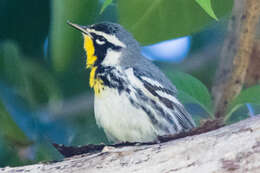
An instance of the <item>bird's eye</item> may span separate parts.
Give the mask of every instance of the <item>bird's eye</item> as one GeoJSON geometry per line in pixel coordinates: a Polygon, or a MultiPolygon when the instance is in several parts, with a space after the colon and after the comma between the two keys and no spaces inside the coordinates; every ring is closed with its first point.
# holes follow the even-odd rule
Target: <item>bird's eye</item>
{"type": "Polygon", "coordinates": [[[106,42],[105,38],[101,37],[100,37],[96,39],[96,42],[101,45],[105,44],[105,40],[106,42]]]}

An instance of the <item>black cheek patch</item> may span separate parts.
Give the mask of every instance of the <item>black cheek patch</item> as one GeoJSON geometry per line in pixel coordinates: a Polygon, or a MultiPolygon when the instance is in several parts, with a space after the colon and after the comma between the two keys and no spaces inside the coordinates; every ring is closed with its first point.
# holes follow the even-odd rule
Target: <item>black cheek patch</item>
{"type": "MultiPolygon", "coordinates": [[[[111,49],[115,51],[119,51],[122,47],[114,45],[111,43],[105,40],[105,44],[101,45],[96,43],[96,41],[94,40],[93,41],[95,49],[95,56],[97,56],[97,59],[94,65],[95,66],[96,66],[100,65],[106,56],[108,48],[109,49],[111,49]]],[[[94,37],[93,37],[93,39],[97,39],[94,37]]]]}
{"type": "Polygon", "coordinates": [[[106,44],[102,45],[97,44],[94,40],[95,54],[96,58],[97,56],[97,60],[95,62],[94,66],[98,66],[104,59],[106,55],[107,49],[106,44]]]}

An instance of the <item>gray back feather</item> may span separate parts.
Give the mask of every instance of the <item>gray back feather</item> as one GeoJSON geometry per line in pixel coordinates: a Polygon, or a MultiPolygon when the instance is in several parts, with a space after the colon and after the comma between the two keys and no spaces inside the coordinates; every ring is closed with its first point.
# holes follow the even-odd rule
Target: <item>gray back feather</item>
{"type": "Polygon", "coordinates": [[[102,25],[106,25],[107,29],[108,27],[109,34],[114,34],[120,41],[124,43],[127,47],[122,49],[122,57],[120,63],[121,66],[126,68],[131,67],[136,69],[141,72],[146,76],[155,80],[162,84],[165,88],[170,90],[175,93],[177,93],[177,91],[175,87],[161,71],[152,62],[146,58],[141,54],[141,49],[139,43],[134,38],[131,33],[130,33],[120,25],[115,23],[107,22],[101,22],[103,23],[96,24],[96,26],[101,24],[102,25]]]}

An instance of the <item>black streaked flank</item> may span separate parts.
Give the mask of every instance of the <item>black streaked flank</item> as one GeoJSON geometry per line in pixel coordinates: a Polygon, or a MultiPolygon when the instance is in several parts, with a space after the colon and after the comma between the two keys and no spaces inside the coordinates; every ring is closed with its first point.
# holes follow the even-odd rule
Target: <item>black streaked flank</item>
{"type": "Polygon", "coordinates": [[[144,94],[144,93],[141,89],[135,88],[133,85],[132,88],[134,89],[130,90],[129,88],[131,84],[129,82],[126,75],[125,75],[118,70],[114,67],[110,66],[106,66],[106,67],[99,65],[96,71],[95,77],[100,78],[103,82],[104,85],[110,88],[112,88],[117,89],[118,93],[122,95],[122,91],[127,91],[127,94],[129,98],[130,103],[135,107],[139,109],[142,109],[148,116],[153,123],[155,127],[156,127],[166,132],[169,132],[170,130],[168,127],[160,123],[156,117],[151,111],[148,105],[151,105],[152,109],[155,109],[155,112],[165,118],[167,122],[169,122],[173,126],[176,131],[178,129],[177,128],[173,120],[169,118],[170,116],[166,114],[160,106],[153,100],[144,94]],[[134,92],[135,98],[132,98],[130,92],[134,92]],[[138,100],[135,99],[137,98],[138,100]]]}
{"type": "MultiPolygon", "coordinates": [[[[96,71],[96,77],[101,79],[104,85],[110,88],[116,89],[120,96],[124,90],[129,98],[131,105],[138,109],[140,109],[144,111],[150,119],[155,128],[162,130],[166,133],[171,132],[170,127],[174,129],[178,133],[180,130],[177,125],[178,124],[183,128],[182,130],[188,129],[193,126],[192,122],[186,117],[188,114],[185,110],[181,108],[172,101],[167,98],[160,96],[156,91],[164,92],[170,95],[175,93],[165,88],[159,87],[149,83],[141,78],[137,71],[134,71],[134,75],[140,80],[142,81],[144,86],[150,93],[156,97],[158,97],[162,104],[164,104],[168,109],[168,111],[163,109],[159,103],[152,98],[151,98],[146,94],[141,89],[137,88],[130,83],[128,78],[125,73],[123,73],[115,67],[109,66],[104,67],[104,66],[99,65],[96,71]],[[161,121],[158,119],[163,119],[166,121],[161,121]],[[166,123],[170,125],[162,124],[166,123]],[[172,118],[175,117],[176,119],[172,118]]],[[[174,95],[171,96],[175,97],[174,95]]]]}
{"type": "Polygon", "coordinates": [[[109,66],[103,67],[105,66],[99,65],[96,71],[95,77],[100,78],[103,82],[104,85],[110,88],[117,88],[120,95],[123,90],[128,90],[126,91],[130,92],[128,88],[127,87],[128,84],[126,82],[121,76],[123,76],[123,74],[117,70],[116,69],[115,67],[109,66]]]}
{"type": "Polygon", "coordinates": [[[187,129],[191,127],[193,127],[193,125],[190,119],[188,119],[186,115],[187,113],[185,109],[178,106],[176,106],[177,109],[180,114],[180,116],[178,116],[179,114],[176,115],[180,122],[182,122],[183,127],[185,127],[187,129]]]}
{"type": "MultiPolygon", "coordinates": [[[[188,129],[193,126],[192,122],[187,118],[187,114],[189,114],[183,109],[185,108],[179,108],[181,107],[167,98],[163,97],[158,94],[157,94],[156,90],[163,91],[159,88],[158,90],[158,87],[152,85],[146,81],[143,81],[145,88],[149,91],[155,96],[159,98],[162,103],[170,109],[176,112],[174,114],[178,121],[184,129],[188,129]],[[175,110],[176,109],[178,110],[175,110]]],[[[172,96],[174,97],[173,94],[172,96]]]]}
{"type": "MultiPolygon", "coordinates": [[[[194,126],[190,119],[186,116],[188,116],[188,112],[185,111],[184,107],[180,107],[180,105],[175,105],[177,104],[167,98],[161,96],[155,91],[161,91],[172,96],[173,97],[175,97],[174,92],[168,89],[159,87],[155,85],[149,83],[141,78],[141,75],[138,75],[139,72],[135,69],[134,70],[134,74],[138,79],[142,81],[145,88],[153,95],[159,98],[159,99],[164,105],[170,109],[175,112],[174,115],[177,119],[178,121],[184,129],[189,129],[189,128],[194,126]]],[[[165,117],[168,121],[175,121],[171,118],[170,117],[172,116],[167,115],[165,116],[166,115],[162,113],[165,117]]],[[[157,110],[159,109],[161,108],[157,108],[157,110]]],[[[174,122],[173,124],[175,124],[174,122]]]]}

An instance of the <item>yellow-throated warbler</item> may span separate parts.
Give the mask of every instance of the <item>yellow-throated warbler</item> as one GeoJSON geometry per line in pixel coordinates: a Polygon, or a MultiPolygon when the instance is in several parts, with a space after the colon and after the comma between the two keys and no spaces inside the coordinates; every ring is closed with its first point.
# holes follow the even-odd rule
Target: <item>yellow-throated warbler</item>
{"type": "Polygon", "coordinates": [[[157,136],[173,134],[189,130],[196,126],[190,115],[176,97],[177,93],[176,89],[160,70],[141,54],[140,47],[137,41],[121,25],[108,22],[104,22],[87,26],[82,26],[68,22],[69,24],[82,32],[84,39],[84,46],[87,56],[86,66],[91,69],[89,82],[90,87],[94,88],[95,96],[94,106],[96,122],[99,126],[103,127],[107,137],[112,141],[117,142],[146,142],[156,140],[157,136]]]}

